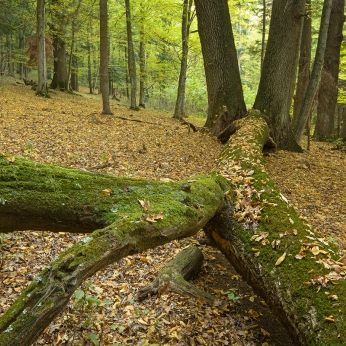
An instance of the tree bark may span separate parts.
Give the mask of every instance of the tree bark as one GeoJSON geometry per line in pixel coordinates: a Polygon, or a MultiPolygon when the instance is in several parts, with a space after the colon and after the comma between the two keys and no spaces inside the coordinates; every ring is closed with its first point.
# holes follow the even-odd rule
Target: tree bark
{"type": "Polygon", "coordinates": [[[108,17],[107,0],[100,0],[100,90],[102,94],[102,98],[103,106],[102,114],[113,114],[110,109],[109,90],[108,62],[109,57],[108,38],[108,17]]]}
{"type": "Polygon", "coordinates": [[[38,84],[36,94],[43,96],[48,96],[47,80],[46,71],[46,58],[45,35],[45,0],[37,0],[37,47],[38,77],[38,84]]]}
{"type": "Polygon", "coordinates": [[[338,249],[313,231],[295,212],[264,170],[262,148],[269,139],[269,130],[262,116],[252,111],[250,117],[236,121],[237,130],[225,146],[218,163],[217,172],[174,183],[167,183],[102,175],[32,162],[18,158],[9,160],[5,157],[0,157],[0,231],[49,228],[57,231],[64,230],[98,229],[63,253],[42,272],[35,279],[12,306],[0,319],[0,345],[30,345],[62,309],[78,286],[87,278],[103,267],[122,258],[168,242],[172,240],[190,236],[203,227],[210,238],[281,319],[298,345],[340,345],[346,343],[346,322],[344,318],[346,311],[345,280],[346,264],[345,255],[340,257],[338,249]],[[138,200],[148,202],[140,204],[138,200]]]}
{"type": "Polygon", "coordinates": [[[338,80],[340,60],[340,51],[343,38],[343,24],[345,20],[344,10],[345,4],[345,0],[334,0],[330,16],[330,22],[328,30],[324,62],[318,96],[317,117],[314,136],[317,140],[331,139],[334,134],[334,124],[338,93],[338,80]]]}
{"type": "Polygon", "coordinates": [[[244,116],[246,112],[246,108],[244,100],[237,58],[227,0],[196,0],[195,4],[198,23],[198,28],[202,49],[208,96],[208,114],[205,127],[212,129],[212,133],[216,136],[231,122],[244,116]],[[227,112],[227,120],[225,124],[219,125],[218,120],[219,115],[224,113],[225,109],[227,112]]]}
{"type": "Polygon", "coordinates": [[[134,50],[132,34],[131,11],[130,4],[130,0],[125,0],[126,14],[127,39],[128,47],[128,66],[130,81],[131,88],[130,99],[130,109],[139,110],[136,104],[137,81],[136,72],[136,66],[134,50]]]}
{"type": "Polygon", "coordinates": [[[303,16],[305,12],[305,0],[274,0],[273,5],[267,45],[257,96],[253,107],[266,114],[269,119],[269,124],[271,129],[272,137],[280,149],[297,151],[301,151],[295,140],[291,131],[291,122],[289,112],[291,105],[295,81],[296,69],[298,58],[303,16]]]}
{"type": "Polygon", "coordinates": [[[139,92],[139,107],[145,108],[145,100],[146,98],[145,93],[146,71],[146,62],[145,35],[145,21],[143,11],[144,13],[143,5],[142,1],[140,5],[141,7],[141,13],[140,32],[140,36],[139,57],[140,79],[139,92]]]}
{"type": "Polygon", "coordinates": [[[321,20],[318,42],[313,66],[311,74],[311,78],[305,94],[298,118],[293,127],[293,132],[296,139],[298,143],[300,142],[308,119],[309,118],[314,99],[320,83],[321,75],[323,64],[327,38],[331,9],[333,0],[325,0],[324,2],[321,20]]]}
{"type": "Polygon", "coordinates": [[[181,62],[179,78],[177,95],[174,113],[173,118],[182,119],[184,112],[185,94],[186,84],[187,64],[188,60],[189,40],[189,31],[191,18],[190,18],[192,2],[191,0],[184,0],[183,5],[182,22],[182,26],[181,30],[182,34],[182,47],[181,62]]]}
{"type": "Polygon", "coordinates": [[[298,79],[294,98],[293,119],[292,123],[294,124],[297,121],[303,100],[310,78],[311,51],[311,21],[311,0],[307,0],[306,7],[306,15],[304,19],[300,49],[299,65],[298,70],[298,79]]]}

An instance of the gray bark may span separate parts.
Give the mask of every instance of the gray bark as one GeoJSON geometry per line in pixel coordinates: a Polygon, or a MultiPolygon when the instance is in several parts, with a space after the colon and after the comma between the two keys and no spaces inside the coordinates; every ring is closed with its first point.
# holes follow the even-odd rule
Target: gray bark
{"type": "Polygon", "coordinates": [[[110,109],[109,90],[108,62],[109,57],[108,38],[108,11],[107,0],[100,0],[100,90],[102,94],[102,99],[103,107],[102,114],[113,114],[110,109]]]}
{"type": "Polygon", "coordinates": [[[128,66],[130,81],[131,88],[130,97],[130,108],[135,110],[139,110],[138,109],[136,102],[137,85],[136,68],[135,56],[134,49],[132,33],[131,12],[130,4],[130,0],[125,0],[126,14],[127,39],[128,47],[128,66]]]}
{"type": "Polygon", "coordinates": [[[38,71],[38,84],[36,94],[43,96],[48,96],[47,80],[46,71],[46,59],[45,36],[45,0],[37,0],[37,45],[38,53],[37,51],[38,71]]]}
{"type": "Polygon", "coordinates": [[[298,143],[300,142],[308,119],[310,115],[311,109],[314,99],[314,98],[319,86],[323,65],[325,49],[326,48],[327,36],[331,11],[333,0],[325,0],[324,2],[321,20],[319,35],[316,53],[314,62],[311,74],[311,78],[300,110],[299,116],[293,127],[293,132],[296,139],[298,143]]]}

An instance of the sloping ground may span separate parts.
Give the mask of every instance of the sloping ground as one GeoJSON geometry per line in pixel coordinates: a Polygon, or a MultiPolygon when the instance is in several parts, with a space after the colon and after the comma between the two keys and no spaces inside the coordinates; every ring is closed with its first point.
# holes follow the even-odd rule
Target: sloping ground
{"type": "MultiPolygon", "coordinates": [[[[290,345],[290,340],[258,297],[254,295],[217,251],[208,247],[203,247],[206,263],[196,284],[229,301],[229,311],[222,312],[193,299],[177,296],[163,291],[161,297],[152,297],[140,304],[134,300],[136,291],[154,278],[160,266],[193,240],[185,240],[166,245],[122,261],[97,274],[77,292],[76,297],[35,344],[86,345],[96,344],[100,339],[103,345],[141,345],[160,344],[165,345],[286,345],[290,345]]],[[[178,179],[197,173],[210,172],[221,150],[221,145],[214,140],[199,133],[188,133],[188,129],[166,116],[148,111],[132,112],[120,104],[112,103],[112,109],[116,116],[126,117],[131,120],[99,115],[100,101],[98,97],[84,97],[52,93],[52,99],[37,98],[29,88],[22,85],[2,84],[0,88],[0,153],[5,154],[11,159],[12,155],[20,155],[34,160],[83,168],[92,168],[109,173],[158,179],[178,179]]],[[[0,312],[4,311],[33,276],[64,249],[79,239],[80,235],[64,234],[53,234],[49,232],[16,232],[2,236],[0,283],[0,312]]],[[[289,175],[292,170],[289,166],[292,154],[282,152],[270,155],[267,166],[276,165],[289,175]]],[[[282,189],[287,198],[294,204],[294,190],[286,176],[282,189]]],[[[298,186],[306,186],[306,178],[300,173],[294,182],[298,186]]],[[[326,149],[325,156],[318,157],[326,165],[331,152],[326,149]]],[[[306,172],[316,159],[298,169],[306,172]]],[[[316,190],[325,189],[325,179],[315,179],[322,186],[316,190]]],[[[309,204],[324,205],[312,196],[309,204]]],[[[309,154],[293,156],[298,161],[309,154]]],[[[280,174],[270,171],[278,180],[280,174]]],[[[342,198],[345,185],[338,195],[342,198]]],[[[331,153],[342,157],[339,153],[331,153]]]]}

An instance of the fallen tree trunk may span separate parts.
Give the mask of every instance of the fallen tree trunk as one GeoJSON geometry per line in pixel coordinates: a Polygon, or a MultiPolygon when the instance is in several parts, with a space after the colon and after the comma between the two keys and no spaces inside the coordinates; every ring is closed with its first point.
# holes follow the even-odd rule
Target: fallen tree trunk
{"type": "Polygon", "coordinates": [[[150,295],[155,295],[169,290],[182,295],[188,295],[204,301],[210,305],[220,305],[216,297],[211,294],[197,288],[192,284],[185,280],[197,275],[203,263],[203,253],[197,246],[192,245],[183,250],[172,260],[166,264],[159,270],[158,275],[154,281],[140,290],[137,295],[137,298],[141,301],[150,295]]]}
{"type": "Polygon", "coordinates": [[[226,145],[219,163],[218,169],[221,175],[232,182],[234,195],[230,193],[224,209],[213,217],[204,229],[208,236],[225,255],[232,265],[263,298],[284,324],[297,345],[337,345],[346,344],[346,299],[345,295],[346,285],[346,252],[343,257],[339,249],[322,236],[315,233],[304,219],[300,218],[287,199],[280,192],[270,178],[264,168],[263,156],[261,150],[268,139],[268,128],[260,118],[252,117],[238,122],[239,129],[226,145]]]}
{"type": "Polygon", "coordinates": [[[103,267],[128,255],[140,252],[175,239],[190,236],[204,226],[209,237],[220,248],[235,267],[280,317],[298,345],[339,345],[346,342],[345,302],[345,259],[338,256],[338,249],[314,233],[290,206],[269,178],[263,167],[262,149],[269,138],[267,126],[261,117],[255,114],[237,122],[238,130],[227,143],[219,161],[218,175],[202,176],[176,183],[164,183],[115,177],[40,164],[18,159],[0,157],[0,231],[20,229],[88,230],[98,229],[62,254],[41,273],[37,277],[12,306],[0,319],[0,345],[30,345],[64,306],[75,289],[87,278],[103,267]]]}
{"type": "Polygon", "coordinates": [[[70,297],[84,280],[109,264],[117,261],[122,258],[171,241],[193,235],[224,205],[222,190],[213,177],[201,176],[189,181],[165,184],[160,182],[113,177],[35,163],[19,159],[12,162],[4,158],[0,158],[0,188],[2,201],[0,209],[1,230],[25,229],[25,222],[33,214],[32,229],[41,229],[47,227],[57,230],[91,229],[97,225],[102,228],[89,235],[64,252],[35,278],[6,313],[0,319],[0,345],[31,345],[68,302],[70,297]]]}

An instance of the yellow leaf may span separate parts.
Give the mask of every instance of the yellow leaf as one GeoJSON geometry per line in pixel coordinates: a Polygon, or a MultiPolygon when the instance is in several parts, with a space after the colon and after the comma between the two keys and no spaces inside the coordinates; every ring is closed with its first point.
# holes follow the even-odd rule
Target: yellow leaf
{"type": "Polygon", "coordinates": [[[112,190],[108,188],[103,190],[102,189],[102,193],[104,193],[106,195],[110,195],[112,191],[112,190]]]}
{"type": "Polygon", "coordinates": [[[265,330],[266,329],[261,328],[261,333],[265,336],[270,336],[270,333],[265,330]]]}
{"type": "Polygon", "coordinates": [[[312,255],[316,255],[315,256],[319,254],[320,251],[318,246],[313,246],[311,250],[310,251],[314,254],[312,255]]]}
{"type": "Polygon", "coordinates": [[[329,315],[331,316],[325,317],[325,321],[330,322],[335,322],[335,319],[334,321],[333,315],[329,315]]]}
{"type": "Polygon", "coordinates": [[[14,156],[10,156],[6,158],[8,159],[7,160],[12,163],[15,162],[15,157],[14,156]]]}
{"type": "Polygon", "coordinates": [[[248,314],[255,318],[258,318],[260,316],[258,312],[252,309],[251,308],[248,312],[248,314]]]}
{"type": "Polygon", "coordinates": [[[281,264],[284,260],[286,256],[286,252],[284,252],[284,254],[276,261],[275,266],[277,266],[281,264]]]}
{"type": "Polygon", "coordinates": [[[334,301],[338,300],[338,296],[336,295],[329,295],[328,298],[329,299],[334,301]]]}

